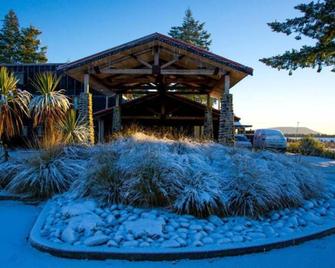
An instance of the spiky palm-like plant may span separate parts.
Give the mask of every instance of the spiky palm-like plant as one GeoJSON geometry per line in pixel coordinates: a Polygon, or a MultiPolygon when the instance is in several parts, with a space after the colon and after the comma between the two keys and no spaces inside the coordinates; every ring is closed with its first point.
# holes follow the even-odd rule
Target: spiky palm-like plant
{"type": "Polygon", "coordinates": [[[62,138],[64,143],[68,144],[79,143],[85,143],[88,141],[89,135],[89,131],[87,125],[85,125],[82,121],[77,118],[75,110],[71,109],[67,112],[66,116],[65,116],[61,121],[59,125],[59,129],[62,134],[62,138]]]}
{"type": "Polygon", "coordinates": [[[40,150],[36,156],[31,158],[19,160],[16,164],[16,169],[5,189],[6,190],[12,193],[18,194],[22,194],[28,197],[37,199],[50,197],[55,194],[64,192],[68,190],[71,184],[81,176],[85,170],[85,161],[77,159],[70,158],[65,155],[62,147],[53,147],[46,150],[40,150]]]}
{"type": "Polygon", "coordinates": [[[57,90],[61,78],[50,72],[43,73],[38,73],[35,78],[32,82],[32,84],[36,89],[39,94],[34,96],[31,101],[29,107],[31,113],[32,113],[34,121],[34,126],[37,126],[39,124],[43,124],[44,126],[45,133],[47,137],[52,137],[54,133],[55,129],[55,125],[60,123],[60,122],[65,116],[67,112],[70,107],[70,103],[68,99],[64,93],[64,89],[57,90]]]}
{"type": "Polygon", "coordinates": [[[5,161],[9,160],[8,159],[8,154],[7,147],[4,140],[9,138],[17,134],[20,130],[22,126],[22,116],[29,116],[29,111],[28,107],[31,96],[29,92],[17,89],[17,83],[18,81],[13,74],[8,71],[6,67],[1,67],[0,70],[0,137],[4,148],[5,154],[5,161]]]}

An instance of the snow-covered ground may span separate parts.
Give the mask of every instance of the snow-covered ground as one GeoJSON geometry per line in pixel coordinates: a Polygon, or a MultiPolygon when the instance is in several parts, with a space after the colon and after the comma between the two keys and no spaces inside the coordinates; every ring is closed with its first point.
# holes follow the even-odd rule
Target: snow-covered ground
{"type": "Polygon", "coordinates": [[[327,179],[335,183],[335,160],[318,157],[308,156],[291,156],[294,157],[300,157],[305,161],[310,163],[322,172],[326,180],[327,179]]]}
{"type": "Polygon", "coordinates": [[[38,267],[49,268],[75,268],[79,267],[84,268],[92,267],[97,268],[119,267],[128,268],[136,267],[141,268],[159,267],[164,268],[171,267],[182,268],[191,267],[195,268],[224,267],[274,267],[292,267],[297,268],[302,267],[307,268],[311,267],[332,268],[335,266],[334,252],[335,248],[335,236],[326,237],[322,239],[308,242],[298,246],[277,250],[273,250],[269,252],[232,257],[198,260],[186,260],[170,262],[166,261],[158,263],[156,262],[134,262],[114,260],[98,261],[76,260],[58,258],[32,248],[27,240],[30,231],[41,209],[41,206],[37,207],[23,204],[24,203],[9,201],[2,201],[0,204],[0,220],[1,224],[0,233],[0,268],[18,267],[23,268],[34,268],[38,267]]]}
{"type": "MultiPolygon", "coordinates": [[[[335,267],[335,260],[332,255],[335,249],[335,236],[309,242],[299,246],[279,250],[275,250],[265,253],[248,255],[236,257],[228,257],[209,260],[166,262],[159,263],[155,262],[138,262],[116,261],[111,260],[103,261],[68,260],[54,257],[31,248],[27,240],[27,238],[37,216],[41,210],[42,206],[37,207],[27,205],[17,202],[2,201],[0,204],[0,246],[1,250],[0,259],[0,267],[127,267],[157,267],[158,265],[164,267],[188,267],[192,266],[199,267],[284,267],[335,267]]],[[[335,181],[335,161],[330,161],[320,158],[305,158],[320,169],[326,176],[330,180],[335,181]]]]}

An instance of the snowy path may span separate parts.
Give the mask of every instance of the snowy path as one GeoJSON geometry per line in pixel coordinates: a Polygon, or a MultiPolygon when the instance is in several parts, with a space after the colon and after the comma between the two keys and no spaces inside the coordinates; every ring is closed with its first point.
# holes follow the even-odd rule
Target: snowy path
{"type": "MultiPolygon", "coordinates": [[[[273,250],[267,253],[246,255],[237,257],[230,257],[206,260],[167,262],[158,263],[156,262],[139,262],[117,261],[112,260],[104,261],[96,261],[74,260],[58,258],[38,251],[29,245],[27,238],[36,218],[42,208],[40,207],[25,205],[19,202],[7,201],[2,201],[0,204],[0,268],[15,267],[25,267],[32,268],[41,267],[45,268],[52,267],[63,267],[67,268],[84,267],[122,267],[126,268],[137,267],[158,267],[162,268],[169,267],[191,267],[195,268],[199,267],[203,268],[210,267],[293,267],[297,268],[302,267],[306,268],[311,267],[335,267],[335,260],[334,256],[335,248],[335,235],[318,240],[305,243],[299,246],[277,250],[273,250]]],[[[307,159],[320,168],[329,179],[335,181],[335,161],[325,161],[324,159],[312,157],[307,159]]]]}

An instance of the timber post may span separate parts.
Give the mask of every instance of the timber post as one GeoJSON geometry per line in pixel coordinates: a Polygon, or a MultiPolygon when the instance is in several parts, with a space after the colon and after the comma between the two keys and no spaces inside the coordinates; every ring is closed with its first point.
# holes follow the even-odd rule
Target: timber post
{"type": "Polygon", "coordinates": [[[94,144],[95,140],[94,133],[93,110],[92,94],[90,93],[89,88],[89,74],[84,74],[84,87],[83,91],[80,95],[79,100],[79,119],[87,125],[89,133],[89,138],[88,142],[92,144],[94,144]]]}
{"type": "Polygon", "coordinates": [[[104,127],[104,121],[103,119],[99,119],[98,122],[98,141],[99,143],[103,143],[105,141],[104,138],[104,132],[105,134],[104,127]]]}
{"type": "Polygon", "coordinates": [[[207,139],[213,139],[213,122],[212,107],[210,99],[210,95],[208,93],[207,95],[207,103],[205,112],[204,129],[204,137],[207,139]]]}
{"type": "Polygon", "coordinates": [[[121,117],[120,100],[120,94],[116,94],[115,99],[115,106],[113,108],[112,128],[112,132],[116,132],[120,131],[122,127],[121,121],[121,117]]]}
{"type": "Polygon", "coordinates": [[[232,94],[229,93],[230,85],[230,78],[229,74],[226,74],[224,80],[224,92],[222,97],[221,98],[220,120],[219,121],[219,134],[218,138],[219,142],[225,145],[234,145],[235,140],[234,137],[234,120],[233,105],[233,101],[232,94]]]}

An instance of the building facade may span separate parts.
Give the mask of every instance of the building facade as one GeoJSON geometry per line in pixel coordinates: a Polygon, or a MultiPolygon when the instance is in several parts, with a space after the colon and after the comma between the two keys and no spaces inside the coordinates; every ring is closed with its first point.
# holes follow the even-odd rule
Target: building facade
{"type": "MultiPolygon", "coordinates": [[[[189,44],[158,33],[155,33],[124,44],[69,63],[60,64],[32,64],[4,65],[15,74],[19,81],[19,87],[35,94],[31,81],[36,73],[49,71],[62,76],[60,88],[65,89],[67,95],[71,100],[73,106],[95,131],[95,140],[102,142],[114,132],[125,128],[132,124],[156,128],[168,128],[183,132],[188,135],[204,136],[215,139],[224,144],[234,144],[235,122],[240,120],[233,114],[233,101],[230,89],[247,76],[252,75],[253,70],[249,67],[189,44]],[[202,103],[192,100],[188,96],[198,96],[202,103]],[[218,110],[213,108],[212,100],[216,100],[218,110]],[[90,107],[92,98],[92,110],[90,107]]],[[[35,132],[28,123],[25,128],[23,135],[30,135],[35,132]]]]}

